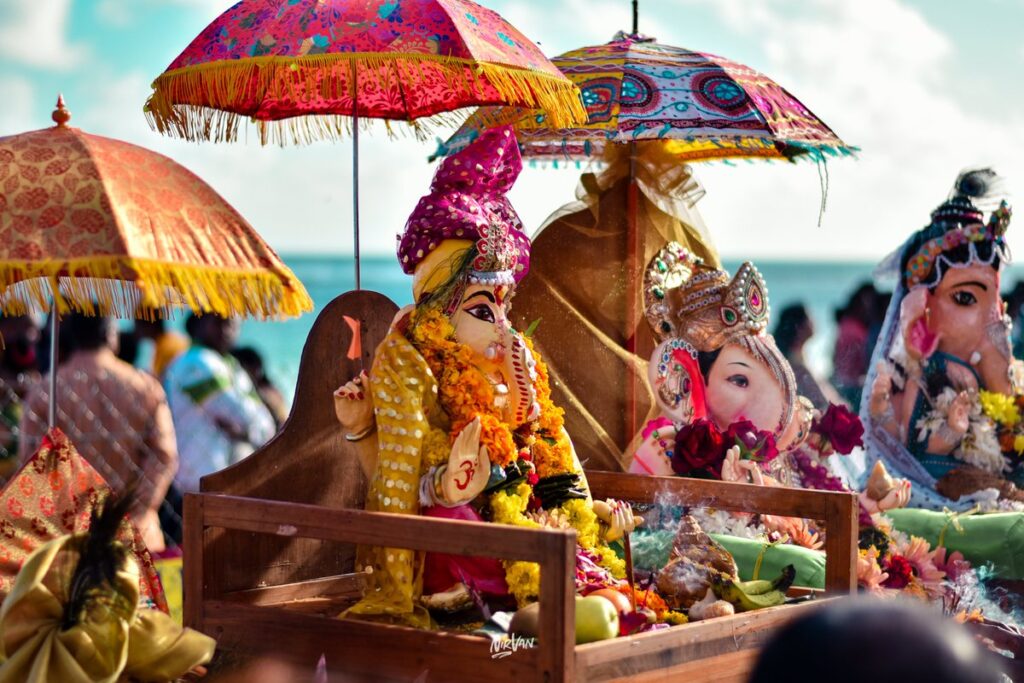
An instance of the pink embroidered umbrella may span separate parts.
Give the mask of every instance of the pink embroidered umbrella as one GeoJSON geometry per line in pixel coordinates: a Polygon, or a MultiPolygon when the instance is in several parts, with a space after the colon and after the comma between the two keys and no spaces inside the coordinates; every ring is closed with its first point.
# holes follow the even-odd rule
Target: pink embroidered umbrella
{"type": "MultiPolygon", "coordinates": [[[[351,121],[354,143],[354,177],[358,176],[358,118],[364,117],[413,122],[469,106],[505,104],[540,110],[559,127],[587,121],[577,88],[557,70],[534,44],[496,13],[467,0],[242,0],[211,23],[153,83],[153,92],[145,108],[152,127],[164,134],[195,140],[229,141],[236,139],[241,117],[254,121],[262,143],[307,142],[316,139],[341,137],[351,121]]],[[[358,181],[354,188],[356,283],[359,288],[358,181]]]]}

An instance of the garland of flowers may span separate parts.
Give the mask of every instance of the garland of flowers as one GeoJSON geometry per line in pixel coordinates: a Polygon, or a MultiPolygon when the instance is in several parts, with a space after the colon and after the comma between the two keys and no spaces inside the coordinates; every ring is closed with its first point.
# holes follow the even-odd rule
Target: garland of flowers
{"type": "MultiPolygon", "coordinates": [[[[534,357],[537,376],[534,385],[540,412],[537,420],[514,431],[504,422],[496,406],[493,384],[475,363],[475,354],[471,348],[455,341],[453,325],[441,310],[430,307],[416,310],[410,329],[411,340],[426,361],[437,382],[439,403],[452,422],[450,435],[433,428],[424,440],[423,451],[427,465],[439,465],[447,461],[452,441],[465,425],[478,417],[481,422],[481,446],[486,446],[491,462],[505,468],[519,460],[532,461],[535,471],[527,480],[493,493],[489,502],[492,522],[530,528],[540,528],[558,518],[558,525],[576,530],[578,545],[598,556],[600,564],[616,578],[625,577],[625,564],[610,547],[600,541],[600,525],[589,500],[569,499],[553,510],[536,513],[528,512],[535,502],[532,486],[538,479],[575,471],[572,447],[564,428],[564,411],[552,403],[548,367],[536,354],[531,339],[523,337],[527,347],[534,357]]],[[[524,561],[504,561],[509,592],[522,605],[539,598],[539,565],[524,561]]]]}
{"type": "Polygon", "coordinates": [[[571,444],[564,429],[564,411],[552,403],[548,369],[545,363],[536,352],[532,340],[528,337],[523,337],[524,341],[534,359],[537,376],[535,383],[536,400],[540,407],[540,416],[537,422],[537,437],[532,445],[532,455],[537,474],[541,478],[573,471],[574,464],[571,444]]]}
{"type": "Polygon", "coordinates": [[[1019,457],[1024,455],[1024,425],[1022,421],[1021,411],[1024,406],[1024,396],[1011,396],[996,392],[981,390],[979,394],[979,399],[983,413],[996,423],[999,443],[1004,454],[1014,454],[1019,457]]]}
{"type": "MultiPolygon", "coordinates": [[[[517,460],[518,453],[511,429],[502,421],[499,409],[495,405],[494,387],[482,371],[475,365],[473,349],[454,340],[454,328],[446,316],[435,307],[416,310],[411,328],[412,341],[423,356],[437,381],[439,401],[452,423],[451,436],[455,437],[472,419],[479,418],[481,425],[480,446],[486,446],[491,462],[504,468],[517,460]]],[[[436,459],[436,453],[431,453],[431,460],[436,459]]],[[[446,452],[441,462],[448,460],[446,452]]]]}
{"type": "MultiPolygon", "coordinates": [[[[982,400],[973,400],[968,411],[968,428],[961,441],[951,454],[954,458],[994,474],[1000,474],[1008,467],[998,438],[996,423],[984,412],[982,400]]],[[[914,425],[923,440],[937,431],[946,423],[948,414],[957,394],[954,389],[947,387],[935,398],[932,409],[914,425]]]]}

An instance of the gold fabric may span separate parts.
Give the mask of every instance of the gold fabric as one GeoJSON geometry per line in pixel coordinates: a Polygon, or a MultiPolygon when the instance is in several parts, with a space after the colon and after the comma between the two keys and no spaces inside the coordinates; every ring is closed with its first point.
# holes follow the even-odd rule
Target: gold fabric
{"type": "Polygon", "coordinates": [[[458,262],[463,253],[474,245],[473,241],[467,240],[448,239],[443,241],[418,264],[413,275],[413,292],[415,301],[419,301],[424,292],[432,292],[450,278],[458,267],[458,262]]]}
{"type": "Polygon", "coordinates": [[[299,315],[314,308],[311,298],[297,278],[243,217],[199,177],[163,155],[121,141],[87,134],[76,128],[63,125],[0,139],[0,178],[4,199],[0,204],[0,307],[7,314],[49,310],[53,295],[59,311],[75,310],[92,313],[97,305],[101,311],[132,319],[140,308],[149,316],[183,304],[197,313],[215,312],[223,316],[250,315],[262,318],[299,315]]]}
{"type": "MultiPolygon", "coordinates": [[[[429,439],[442,439],[448,444],[446,417],[437,400],[437,384],[425,360],[407,338],[393,329],[377,348],[370,378],[370,387],[375,405],[379,455],[375,474],[371,482],[366,504],[366,510],[416,515],[419,511],[419,482],[427,467],[424,458],[425,447],[429,439]]],[[[431,626],[429,613],[418,601],[422,588],[423,555],[408,549],[370,546],[360,546],[356,567],[371,572],[365,597],[342,615],[368,617],[396,621],[423,628],[431,626]]]]}
{"type": "MultiPolygon", "coordinates": [[[[55,428],[44,437],[38,450],[0,492],[0,601],[7,595],[22,565],[30,554],[45,543],[71,533],[83,532],[88,529],[92,510],[109,492],[109,487],[103,478],[78,451],[60,429],[55,428]]],[[[129,549],[142,569],[139,588],[143,598],[150,600],[161,610],[167,612],[167,607],[158,575],[153,565],[151,557],[136,528],[126,518],[119,529],[118,540],[129,549]]]]}
{"type": "Polygon", "coordinates": [[[580,200],[557,211],[533,239],[530,274],[519,286],[510,314],[517,329],[525,330],[534,320],[541,319],[533,338],[550,371],[554,403],[565,410],[566,428],[587,469],[623,470],[629,464],[622,453],[654,407],[646,378],[647,360],[656,345],[643,312],[642,290],[643,272],[649,260],[669,241],[679,242],[716,268],[721,263],[694,204],[703,192],[688,170],[659,142],[636,144],[636,258],[630,264],[629,178],[630,146],[609,146],[608,168],[599,175],[583,174],[578,195],[580,200]],[[636,411],[627,415],[628,396],[635,396],[636,411]],[[627,341],[635,334],[635,354],[628,352],[627,341]],[[630,305],[635,312],[630,326],[630,305]]]}
{"type": "Polygon", "coordinates": [[[77,624],[65,630],[62,626],[63,607],[69,596],[69,585],[85,536],[80,534],[52,540],[35,551],[25,563],[0,611],[0,683],[114,683],[124,674],[135,680],[150,682],[173,680],[211,659],[215,645],[213,639],[177,625],[164,613],[150,609],[139,610],[139,567],[129,554],[118,571],[113,586],[89,598],[77,624]]]}

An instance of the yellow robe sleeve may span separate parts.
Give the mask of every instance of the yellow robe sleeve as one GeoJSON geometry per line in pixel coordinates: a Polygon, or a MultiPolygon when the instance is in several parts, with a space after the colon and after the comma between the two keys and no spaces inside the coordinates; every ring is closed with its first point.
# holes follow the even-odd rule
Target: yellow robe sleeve
{"type": "MultiPolygon", "coordinates": [[[[378,348],[370,375],[370,388],[374,400],[379,452],[375,474],[371,481],[365,507],[368,511],[418,515],[420,478],[429,468],[424,446],[438,440],[437,428],[431,428],[427,415],[431,405],[436,402],[437,384],[425,360],[402,334],[392,330],[378,348]]],[[[407,549],[367,546],[357,552],[357,568],[369,573],[368,586],[364,598],[341,615],[381,619],[425,628],[431,626],[430,613],[418,602],[422,591],[422,554],[407,549]]]]}

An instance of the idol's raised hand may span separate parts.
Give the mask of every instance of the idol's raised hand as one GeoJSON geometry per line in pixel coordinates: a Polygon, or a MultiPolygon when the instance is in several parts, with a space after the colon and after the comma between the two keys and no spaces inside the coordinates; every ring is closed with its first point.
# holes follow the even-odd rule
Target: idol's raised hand
{"type": "Polygon", "coordinates": [[[369,382],[367,374],[363,371],[359,375],[336,390],[333,395],[336,414],[337,419],[348,434],[353,436],[364,435],[374,426],[374,409],[372,397],[369,391],[369,382]]]}
{"type": "Polygon", "coordinates": [[[445,502],[450,505],[460,504],[470,501],[480,494],[486,486],[490,475],[490,462],[486,446],[480,446],[481,424],[478,416],[463,428],[453,443],[448,464],[440,479],[441,493],[445,502]]]}
{"type": "Polygon", "coordinates": [[[605,533],[605,541],[612,542],[619,539],[631,532],[643,523],[642,517],[634,515],[631,505],[624,501],[608,499],[604,501],[596,500],[593,504],[593,508],[596,515],[608,527],[605,533]]]}

